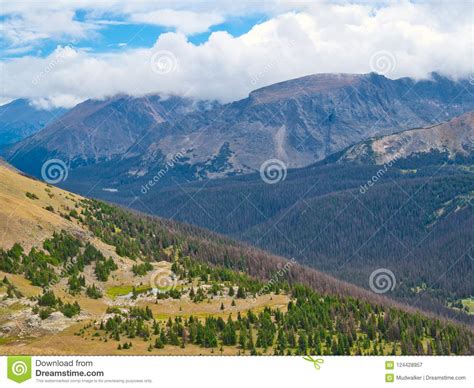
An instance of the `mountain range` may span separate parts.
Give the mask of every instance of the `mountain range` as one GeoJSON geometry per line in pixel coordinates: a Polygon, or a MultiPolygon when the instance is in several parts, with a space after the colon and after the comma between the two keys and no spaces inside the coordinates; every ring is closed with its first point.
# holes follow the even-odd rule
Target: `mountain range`
{"type": "Polygon", "coordinates": [[[392,270],[398,285],[389,296],[439,314],[470,322],[472,318],[460,310],[474,294],[472,281],[474,180],[472,175],[474,106],[473,87],[467,80],[451,80],[434,73],[429,80],[389,79],[379,75],[318,74],[284,82],[253,91],[248,98],[225,105],[210,101],[197,102],[183,98],[152,96],[137,97],[117,96],[102,101],[88,100],[72,109],[62,117],[35,134],[7,148],[4,152],[9,162],[24,172],[40,178],[42,164],[51,159],[61,159],[68,167],[67,179],[58,184],[75,192],[113,202],[148,213],[193,224],[246,242],[368,289],[371,273],[383,267],[392,270]],[[278,160],[281,175],[275,184],[268,184],[259,171],[263,163],[269,160],[278,160]]]}
{"type": "Polygon", "coordinates": [[[473,222],[474,180],[472,167],[474,144],[474,112],[468,112],[443,124],[374,138],[352,146],[308,167],[288,170],[284,179],[275,184],[269,184],[257,174],[150,189],[146,194],[121,198],[120,193],[108,193],[107,198],[146,212],[195,224],[245,241],[278,254],[294,258],[300,262],[365,287],[369,286],[368,277],[376,268],[389,268],[395,273],[399,282],[395,291],[390,295],[443,314],[452,315],[450,304],[474,295],[474,289],[472,284],[474,227],[473,222]]]}
{"type": "MultiPolygon", "coordinates": [[[[213,102],[194,103],[183,98],[150,96],[137,98],[119,96],[101,101],[88,100],[72,109],[67,114],[38,133],[10,147],[4,155],[15,166],[35,176],[40,176],[41,164],[53,157],[63,160],[71,170],[64,187],[86,193],[91,187],[120,189],[127,185],[136,191],[172,160],[179,166],[173,169],[172,179],[180,182],[237,175],[258,171],[263,162],[272,158],[280,159],[290,168],[303,167],[320,160],[355,143],[373,136],[388,134],[402,130],[441,123],[474,108],[473,86],[466,80],[454,81],[433,73],[431,79],[417,81],[406,78],[394,80],[373,73],[364,75],[342,74],[317,74],[268,86],[251,92],[246,99],[223,105],[213,102]]],[[[160,181],[161,186],[171,182],[171,175],[160,181]]]]}

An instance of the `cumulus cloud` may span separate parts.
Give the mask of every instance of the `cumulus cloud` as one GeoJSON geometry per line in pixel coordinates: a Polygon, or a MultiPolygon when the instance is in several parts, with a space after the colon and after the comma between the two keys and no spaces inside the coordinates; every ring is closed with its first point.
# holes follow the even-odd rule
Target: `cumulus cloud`
{"type": "Polygon", "coordinates": [[[201,13],[190,11],[179,11],[171,9],[164,9],[156,11],[144,13],[135,13],[131,15],[131,20],[137,22],[152,24],[168,27],[173,27],[179,32],[189,35],[207,31],[212,26],[222,23],[224,19],[221,15],[214,13],[201,13]]]}
{"type": "Polygon", "coordinates": [[[27,47],[35,42],[37,43],[49,39],[84,39],[100,27],[90,22],[79,22],[74,19],[75,12],[72,10],[64,10],[60,11],[54,10],[37,10],[36,12],[30,11],[8,16],[0,23],[0,27],[3,37],[12,47],[21,48],[27,47]]]}
{"type": "MultiPolygon", "coordinates": [[[[465,4],[452,4],[445,11],[456,21],[451,23],[446,20],[442,4],[437,5],[403,2],[375,8],[365,4],[339,4],[317,3],[293,12],[284,12],[256,25],[246,34],[235,37],[224,31],[213,32],[205,43],[197,45],[190,42],[187,35],[219,22],[219,18],[203,20],[201,25],[193,25],[181,30],[160,35],[153,47],[137,49],[123,47],[120,52],[106,53],[86,52],[71,46],[59,47],[46,58],[28,56],[0,61],[3,83],[1,100],[26,97],[43,106],[71,106],[87,98],[102,98],[119,93],[142,95],[150,93],[170,94],[202,99],[215,99],[226,102],[245,97],[251,90],[273,83],[314,73],[331,72],[365,73],[375,71],[382,73],[391,78],[406,76],[425,79],[434,70],[455,78],[472,75],[471,21],[465,4]]],[[[148,23],[164,23],[150,13],[148,23]]]]}
{"type": "Polygon", "coordinates": [[[292,7],[291,2],[282,7],[277,0],[273,3],[236,2],[232,0],[219,0],[219,10],[216,3],[211,2],[172,0],[162,0],[158,1],[148,0],[135,1],[123,0],[77,0],[71,1],[55,0],[46,2],[42,0],[4,0],[0,9],[0,16],[4,18],[0,22],[0,29],[2,33],[0,39],[13,46],[23,45],[27,42],[40,44],[47,39],[65,39],[90,37],[94,32],[105,25],[138,23],[153,24],[174,29],[179,32],[190,35],[207,31],[211,26],[222,23],[229,16],[243,15],[249,12],[271,14],[292,7]],[[83,14],[78,18],[77,12],[83,14]]]}

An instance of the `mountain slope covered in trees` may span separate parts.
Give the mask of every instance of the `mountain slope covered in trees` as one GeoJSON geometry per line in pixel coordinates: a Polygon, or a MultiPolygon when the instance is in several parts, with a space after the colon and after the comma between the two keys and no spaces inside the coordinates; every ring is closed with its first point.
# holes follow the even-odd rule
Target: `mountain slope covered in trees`
{"type": "Polygon", "coordinates": [[[377,268],[388,268],[394,272],[398,283],[391,295],[443,314],[458,315],[461,302],[474,296],[473,271],[473,205],[474,198],[473,153],[473,113],[469,112],[442,125],[423,129],[410,130],[369,140],[353,146],[307,168],[288,170],[286,180],[270,185],[264,182],[259,174],[162,188],[154,188],[135,198],[131,195],[125,202],[143,211],[191,223],[238,238],[278,254],[295,258],[300,262],[367,288],[370,275],[377,268]]]}
{"type": "Polygon", "coordinates": [[[8,167],[0,166],[1,226],[0,273],[0,329],[2,333],[1,353],[66,354],[313,354],[471,354],[471,329],[417,311],[295,263],[240,244],[226,238],[189,226],[138,214],[100,202],[83,198],[20,175],[8,167]]]}

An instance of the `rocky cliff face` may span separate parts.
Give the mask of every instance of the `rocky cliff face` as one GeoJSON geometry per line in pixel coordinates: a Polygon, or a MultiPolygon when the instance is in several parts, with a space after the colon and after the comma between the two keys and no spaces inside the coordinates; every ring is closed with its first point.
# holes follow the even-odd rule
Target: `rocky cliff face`
{"type": "Polygon", "coordinates": [[[123,155],[141,137],[146,136],[148,131],[153,131],[156,126],[166,121],[171,122],[177,117],[188,113],[194,102],[178,98],[163,99],[158,96],[151,96],[140,98],[135,98],[128,96],[117,96],[103,101],[93,100],[88,100],[78,105],[62,117],[35,135],[15,145],[8,150],[9,159],[27,170],[31,170],[31,165],[42,162],[52,157],[60,158],[75,168],[108,160],[118,155],[123,155]]]}
{"type": "Polygon", "coordinates": [[[355,75],[349,74],[318,74],[276,84],[256,90],[245,99],[225,105],[193,104],[182,99],[172,98],[164,101],[158,97],[142,99],[132,99],[123,96],[102,102],[90,101],[79,105],[66,115],[60,122],[46,128],[35,136],[21,143],[10,152],[9,161],[36,176],[43,161],[54,156],[63,159],[74,168],[88,164],[87,170],[77,172],[81,180],[91,177],[106,179],[112,185],[145,181],[159,171],[170,157],[179,154],[178,168],[173,168],[171,174],[179,174],[181,179],[190,180],[227,176],[257,171],[264,160],[272,158],[281,159],[289,168],[308,165],[348,146],[377,135],[384,135],[415,127],[420,127],[443,122],[474,108],[474,87],[467,81],[453,81],[434,74],[432,79],[418,82],[411,79],[391,80],[376,74],[355,75]],[[114,172],[107,177],[103,176],[103,171],[114,172]]]}
{"type": "Polygon", "coordinates": [[[467,91],[474,89],[466,82],[456,83],[437,76],[431,81],[416,82],[410,79],[392,80],[376,75],[319,74],[277,84],[254,91],[246,99],[205,112],[192,113],[176,123],[166,122],[158,126],[159,130],[152,133],[141,142],[145,152],[140,156],[141,173],[145,175],[151,170],[156,169],[154,163],[163,155],[172,154],[181,149],[186,150],[187,164],[195,167],[195,174],[200,177],[224,176],[258,170],[262,162],[271,158],[281,159],[289,167],[301,167],[321,159],[352,144],[373,136],[396,132],[401,130],[445,121],[474,107],[474,99],[467,91]],[[216,166],[215,159],[222,161],[216,166]]]}

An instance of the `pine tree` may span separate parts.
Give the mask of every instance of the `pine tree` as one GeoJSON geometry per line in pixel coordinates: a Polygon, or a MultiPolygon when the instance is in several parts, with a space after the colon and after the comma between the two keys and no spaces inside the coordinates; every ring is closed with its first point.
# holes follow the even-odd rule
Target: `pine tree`
{"type": "Polygon", "coordinates": [[[278,346],[278,350],[282,352],[287,348],[288,344],[285,333],[282,328],[278,331],[277,342],[278,346]]]}
{"type": "Polygon", "coordinates": [[[248,334],[247,329],[245,325],[242,325],[239,334],[239,344],[242,349],[245,350],[247,346],[248,340],[248,334]]]}
{"type": "Polygon", "coordinates": [[[163,342],[160,337],[159,337],[155,339],[155,342],[154,347],[160,349],[164,348],[164,346],[163,342]]]}
{"type": "Polygon", "coordinates": [[[231,318],[230,315],[224,328],[222,338],[224,346],[225,345],[236,345],[237,339],[235,327],[234,323],[231,318]]]}
{"type": "Polygon", "coordinates": [[[243,287],[239,286],[238,289],[237,294],[237,298],[240,299],[245,299],[245,291],[243,287]]]}

